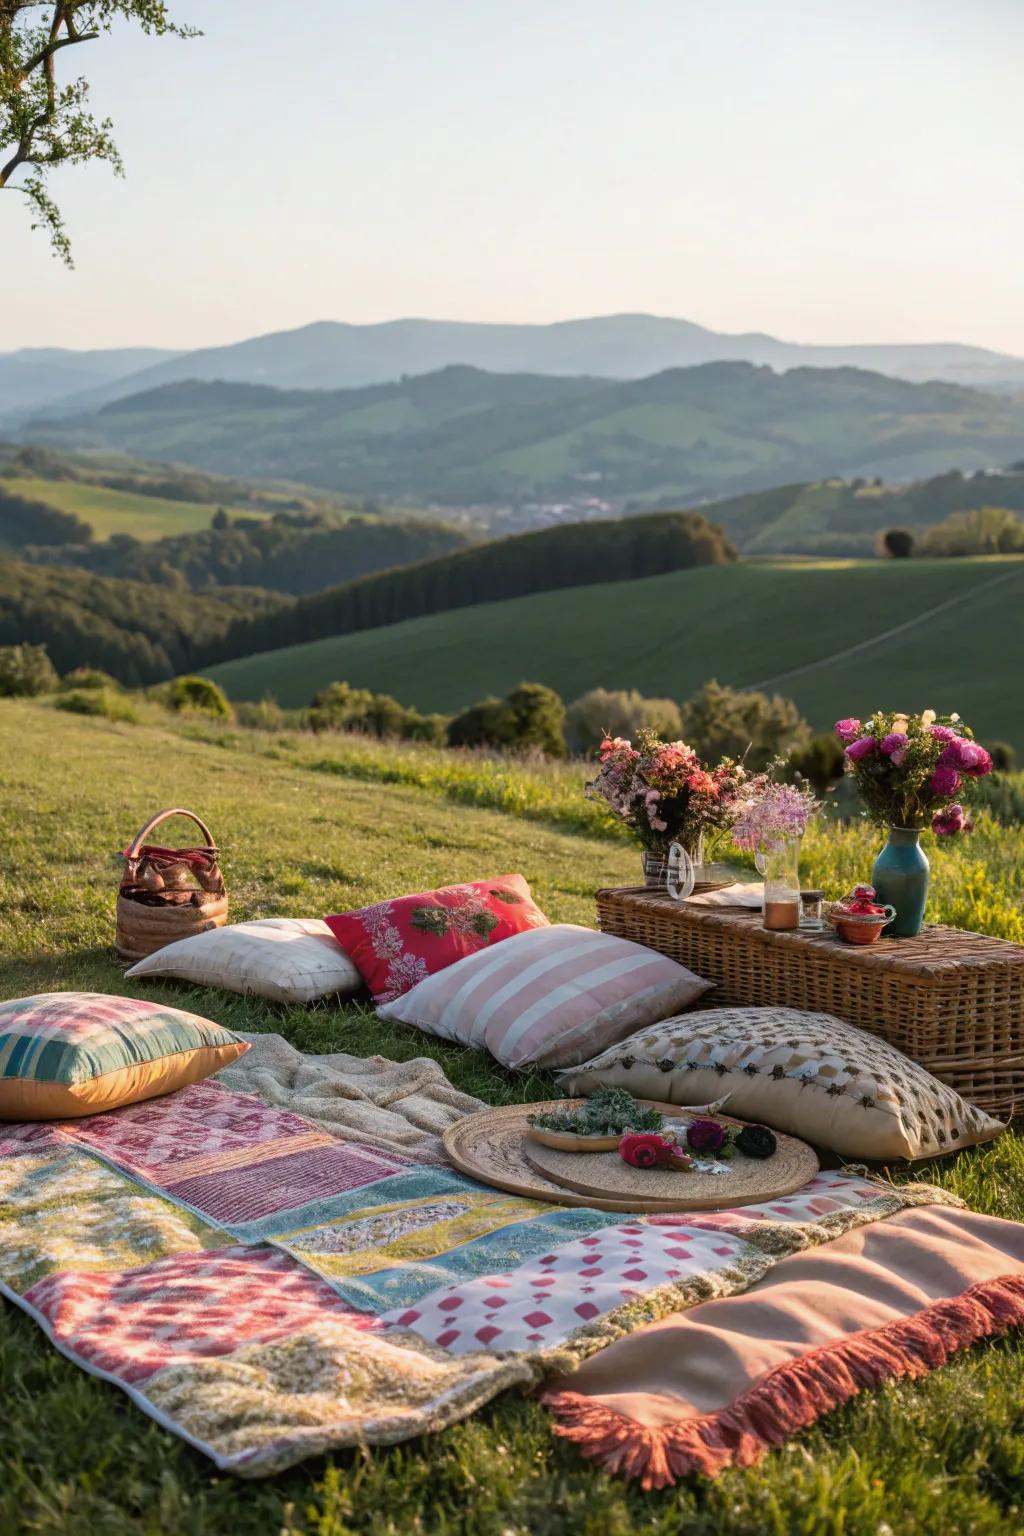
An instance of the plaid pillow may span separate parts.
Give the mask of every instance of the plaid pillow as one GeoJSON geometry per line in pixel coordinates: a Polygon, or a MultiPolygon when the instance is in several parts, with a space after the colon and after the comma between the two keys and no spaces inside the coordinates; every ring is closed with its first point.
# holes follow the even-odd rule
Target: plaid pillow
{"type": "Polygon", "coordinates": [[[86,1115],[156,1096],[205,1078],[236,1059],[249,1048],[247,1042],[210,1021],[181,1010],[129,998],[91,993],[59,992],[0,1002],[0,1120],[60,1119],[86,1115]]]}

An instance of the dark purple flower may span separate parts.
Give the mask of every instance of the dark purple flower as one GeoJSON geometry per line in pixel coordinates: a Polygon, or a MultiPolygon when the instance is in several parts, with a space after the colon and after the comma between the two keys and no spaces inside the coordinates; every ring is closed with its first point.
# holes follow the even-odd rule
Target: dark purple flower
{"type": "Polygon", "coordinates": [[[940,761],[927,785],[927,792],[937,798],[943,798],[955,794],[960,787],[961,779],[960,773],[951,765],[943,765],[940,761]]]}
{"type": "Polygon", "coordinates": [[[770,1129],[761,1125],[752,1124],[744,1126],[734,1139],[734,1145],[738,1151],[751,1158],[764,1159],[774,1155],[777,1149],[777,1139],[770,1129]]]}
{"type": "Polygon", "coordinates": [[[856,762],[875,752],[877,744],[873,736],[862,736],[846,746],[846,756],[856,762]]]}
{"type": "Polygon", "coordinates": [[[836,733],[844,744],[848,744],[859,736],[862,730],[862,725],[860,720],[853,717],[837,720],[835,727],[836,733]]]}
{"type": "Polygon", "coordinates": [[[715,1153],[723,1147],[727,1139],[726,1129],[719,1122],[709,1119],[697,1119],[688,1126],[686,1134],[687,1144],[694,1153],[715,1153]]]}
{"type": "Polygon", "coordinates": [[[909,739],[905,732],[894,732],[886,735],[879,744],[881,752],[892,759],[899,765],[903,760],[909,739]]]}
{"type": "Polygon", "coordinates": [[[935,813],[931,823],[933,832],[939,836],[953,835],[969,829],[970,825],[966,820],[963,808],[959,803],[955,803],[935,813]]]}

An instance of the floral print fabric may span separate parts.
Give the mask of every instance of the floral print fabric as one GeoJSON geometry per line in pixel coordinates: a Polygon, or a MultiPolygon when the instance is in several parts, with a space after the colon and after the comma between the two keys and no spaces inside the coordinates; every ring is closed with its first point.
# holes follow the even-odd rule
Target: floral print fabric
{"type": "Polygon", "coordinates": [[[378,1003],[392,1002],[423,980],[464,957],[528,929],[547,925],[547,919],[533,901],[529,886],[521,875],[513,874],[486,881],[440,888],[325,918],[333,934],[359,970],[378,1003]]]}

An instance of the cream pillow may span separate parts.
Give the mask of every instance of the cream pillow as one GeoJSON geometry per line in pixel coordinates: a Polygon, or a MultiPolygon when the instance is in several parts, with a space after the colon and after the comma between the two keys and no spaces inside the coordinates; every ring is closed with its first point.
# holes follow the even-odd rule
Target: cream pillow
{"type": "Polygon", "coordinates": [[[638,1097],[688,1105],[729,1097],[724,1111],[741,1119],[757,1121],[843,1155],[875,1160],[932,1156],[991,1139],[1004,1127],[884,1041],[828,1014],[778,1007],[738,1007],[703,1010],[642,1030],[559,1079],[568,1093],[588,1095],[604,1085],[622,1086],[638,1097]]]}
{"type": "Polygon", "coordinates": [[[174,942],[141,959],[126,972],[127,977],[168,976],[202,985],[270,998],[285,1003],[304,1003],[330,995],[354,993],[363,986],[361,975],[322,919],[271,918],[226,926],[174,942]]]}
{"type": "Polygon", "coordinates": [[[556,924],[526,930],[466,957],[423,980],[405,994],[378,1008],[379,1017],[400,1021],[461,1044],[487,1049],[502,1064],[514,1068],[530,1064],[561,1067],[578,1062],[638,1028],[677,1012],[710,989],[711,985],[673,960],[631,941],[574,925],[556,924]]]}

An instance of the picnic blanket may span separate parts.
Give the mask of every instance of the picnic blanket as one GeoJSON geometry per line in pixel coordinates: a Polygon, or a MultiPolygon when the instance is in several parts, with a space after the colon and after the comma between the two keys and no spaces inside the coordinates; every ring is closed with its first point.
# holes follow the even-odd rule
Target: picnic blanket
{"type": "Polygon", "coordinates": [[[150,1416],[209,1455],[218,1467],[249,1476],[269,1474],[331,1447],[399,1441],[458,1421],[506,1387],[532,1387],[658,1320],[698,1304],[743,1293],[785,1260],[913,1207],[961,1204],[934,1186],[892,1186],[840,1171],[824,1172],[794,1196],[729,1213],[636,1217],[518,1199],[417,1158],[326,1133],[307,1119],[210,1080],[143,1104],[60,1124],[0,1125],[0,1291],[34,1317],[59,1349],[86,1369],[124,1389],[150,1416]]]}
{"type": "Polygon", "coordinates": [[[415,1157],[418,1162],[446,1162],[441,1138],[445,1130],[463,1116],[485,1107],[481,1101],[454,1088],[437,1062],[422,1056],[399,1064],[379,1055],[361,1057],[345,1053],[305,1054],[295,1049],[280,1034],[242,1034],[252,1048],[218,1075],[218,1082],[229,1088],[254,1094],[266,1103],[291,1110],[338,1138],[356,1138],[369,1145],[415,1157]]]}

